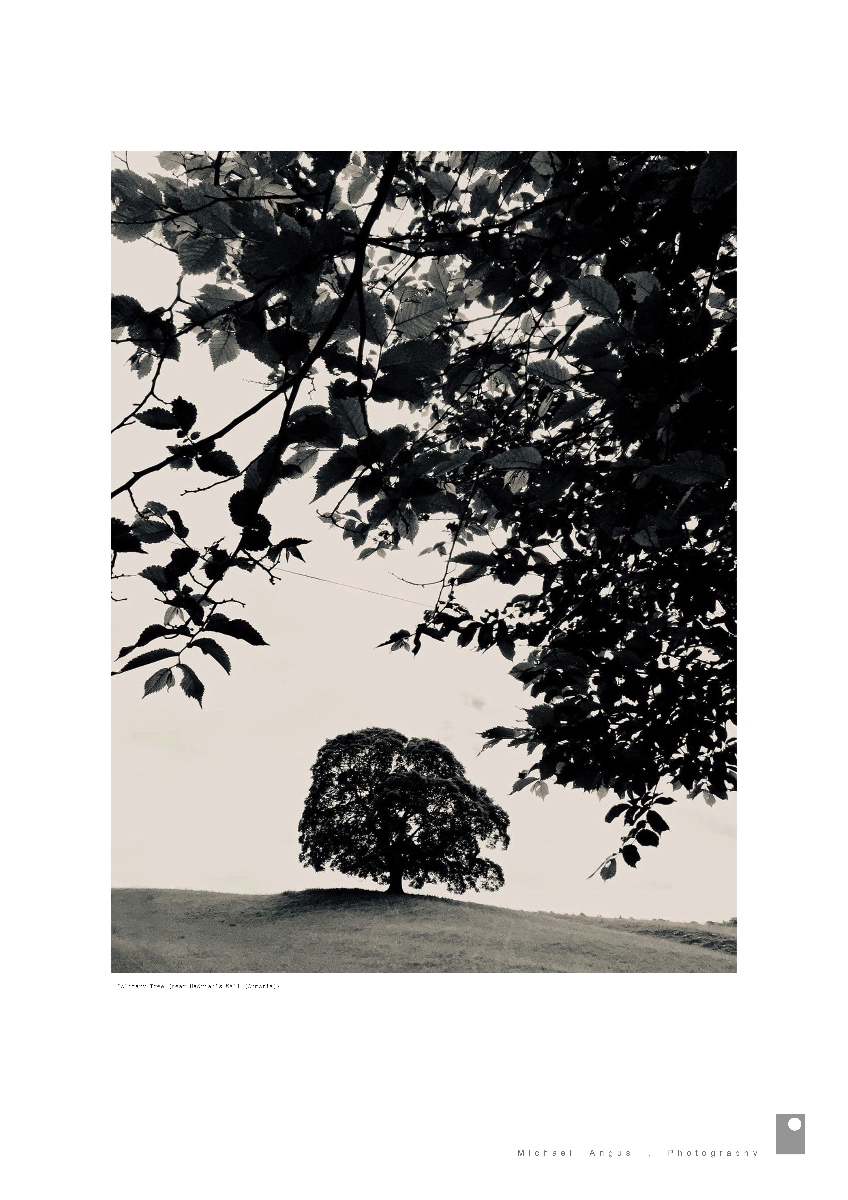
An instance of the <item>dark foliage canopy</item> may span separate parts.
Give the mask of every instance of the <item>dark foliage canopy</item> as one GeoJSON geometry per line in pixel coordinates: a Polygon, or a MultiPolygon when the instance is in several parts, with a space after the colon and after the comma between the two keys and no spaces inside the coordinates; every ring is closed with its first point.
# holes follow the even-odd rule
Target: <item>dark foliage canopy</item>
{"type": "Polygon", "coordinates": [[[609,879],[619,856],[632,867],[668,827],[657,808],[681,795],[713,802],[734,787],[734,637],[735,155],[729,152],[164,152],[157,175],[114,172],[114,234],[123,241],[150,238],[177,256],[182,273],[176,294],[150,312],[129,295],[113,297],[113,337],[129,347],[129,368],[150,384],[117,430],[140,424],[162,432],[163,454],[116,488],[112,570],[139,572],[168,611],[120,652],[120,671],[156,664],[144,694],[180,684],[189,697],[203,700],[196,650],[231,669],[221,638],[265,644],[250,621],[222,612],[240,571],[273,571],[307,544],[292,528],[273,528],[265,500],[283,481],[313,472],[322,514],[364,558],[415,540],[440,558],[440,594],[415,630],[397,630],[385,644],[418,653],[425,636],[502,654],[535,701],[521,725],[485,730],[486,742],[526,746],[534,761],[515,784],[544,794],[548,781],[618,797],[606,819],[624,821],[621,847],[600,870],[609,879]],[[269,383],[256,401],[217,430],[203,423],[202,397],[176,395],[181,345],[192,337],[205,344],[216,369],[245,352],[266,366],[269,383]],[[219,535],[210,544],[191,539],[190,514],[159,503],[149,493],[162,469],[221,488],[219,535]],[[279,414],[278,432],[246,462],[237,462],[226,448],[228,434],[271,404],[279,414]],[[517,590],[499,609],[474,614],[463,600],[463,585],[487,575],[517,590]],[[319,403],[298,403],[306,381],[320,383],[319,403]]]}
{"type": "Polygon", "coordinates": [[[389,885],[392,891],[400,892],[404,878],[415,888],[442,881],[454,894],[476,889],[497,890],[505,880],[499,864],[480,856],[480,846],[508,846],[508,815],[465,776],[464,768],[448,748],[431,739],[414,739],[390,729],[370,728],[329,739],[320,750],[312,770],[313,779],[299,827],[302,862],[320,871],[327,867],[389,885]]]}

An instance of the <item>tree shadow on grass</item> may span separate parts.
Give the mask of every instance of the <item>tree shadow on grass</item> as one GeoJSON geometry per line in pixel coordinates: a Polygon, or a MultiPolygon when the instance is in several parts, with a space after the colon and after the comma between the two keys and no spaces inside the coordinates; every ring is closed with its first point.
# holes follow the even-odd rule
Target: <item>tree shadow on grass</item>
{"type": "Polygon", "coordinates": [[[451,905],[462,903],[441,897],[424,896],[416,894],[391,895],[382,890],[347,888],[314,888],[301,891],[286,892],[270,897],[269,915],[287,917],[334,910],[349,912],[356,911],[370,911],[408,907],[422,901],[432,904],[440,903],[451,905]]]}

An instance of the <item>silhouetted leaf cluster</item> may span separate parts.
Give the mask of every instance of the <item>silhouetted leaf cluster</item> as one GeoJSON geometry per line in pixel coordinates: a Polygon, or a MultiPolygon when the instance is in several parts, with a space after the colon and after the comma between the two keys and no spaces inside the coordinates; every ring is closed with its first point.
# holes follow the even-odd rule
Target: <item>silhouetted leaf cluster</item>
{"type": "Polygon", "coordinates": [[[329,739],[320,749],[312,770],[312,783],[299,825],[301,861],[319,871],[328,868],[389,885],[392,891],[401,892],[404,879],[416,890],[429,883],[445,883],[449,891],[496,890],[505,881],[499,864],[480,856],[481,846],[508,846],[508,816],[485,792],[468,781],[463,767],[448,748],[434,740],[409,738],[391,729],[370,728],[329,739]]]}

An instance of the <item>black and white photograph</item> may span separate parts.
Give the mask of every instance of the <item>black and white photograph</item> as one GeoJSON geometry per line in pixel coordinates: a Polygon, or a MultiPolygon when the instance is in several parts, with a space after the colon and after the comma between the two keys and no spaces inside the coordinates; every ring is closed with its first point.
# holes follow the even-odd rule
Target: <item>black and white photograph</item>
{"type": "Polygon", "coordinates": [[[732,151],[369,151],[115,151],[112,176],[114,780],[113,972],[732,972],[736,971],[735,598],[736,154],[732,151]]]}

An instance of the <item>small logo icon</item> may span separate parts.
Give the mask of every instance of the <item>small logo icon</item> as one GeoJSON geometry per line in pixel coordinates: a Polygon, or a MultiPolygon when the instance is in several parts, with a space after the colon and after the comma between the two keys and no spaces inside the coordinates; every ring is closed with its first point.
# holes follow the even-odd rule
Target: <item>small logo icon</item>
{"type": "Polygon", "coordinates": [[[776,1119],[776,1154],[805,1154],[805,1114],[777,1114],[776,1119]]]}

